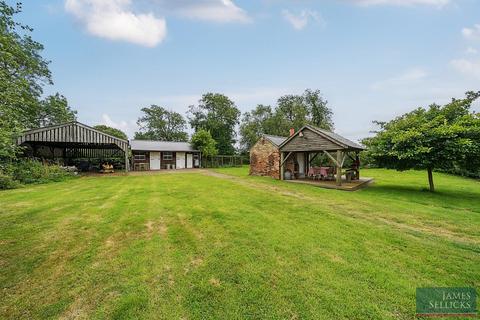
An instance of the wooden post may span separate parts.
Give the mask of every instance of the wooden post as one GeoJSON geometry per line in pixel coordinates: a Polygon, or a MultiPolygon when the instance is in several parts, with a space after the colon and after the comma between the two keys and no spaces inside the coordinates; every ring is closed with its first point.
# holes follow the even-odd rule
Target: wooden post
{"type": "Polygon", "coordinates": [[[280,180],[284,180],[284,153],[282,152],[280,152],[280,180]]]}
{"type": "Polygon", "coordinates": [[[128,173],[129,169],[129,164],[128,153],[128,149],[124,151],[125,155],[125,172],[128,173]]]}
{"type": "Polygon", "coordinates": [[[337,186],[341,186],[342,165],[342,151],[338,150],[337,151],[337,167],[336,180],[336,184],[337,186]]]}
{"type": "MultiPolygon", "coordinates": [[[[357,174],[357,179],[360,180],[360,162],[358,163],[357,174]]],[[[356,158],[354,159],[359,159],[358,156],[359,158],[359,154],[358,152],[354,153],[356,154],[356,158]]]]}

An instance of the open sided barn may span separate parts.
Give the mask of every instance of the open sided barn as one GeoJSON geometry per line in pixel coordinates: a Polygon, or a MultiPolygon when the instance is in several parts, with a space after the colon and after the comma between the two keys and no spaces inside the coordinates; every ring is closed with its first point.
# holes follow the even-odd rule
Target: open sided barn
{"type": "Polygon", "coordinates": [[[327,188],[332,188],[346,190],[355,190],[371,182],[370,178],[360,178],[360,170],[359,153],[363,150],[362,146],[339,135],[310,125],[306,125],[296,132],[291,128],[289,137],[283,137],[267,135],[263,135],[250,150],[250,175],[270,176],[274,178],[294,182],[306,183],[327,188]],[[323,166],[316,166],[313,161],[320,156],[326,156],[330,164],[323,166]],[[351,166],[345,167],[348,158],[351,166]]]}
{"type": "Polygon", "coordinates": [[[72,165],[76,159],[106,159],[119,158],[123,159],[123,169],[128,172],[129,168],[128,154],[129,146],[128,141],[110,135],[78,122],[70,122],[68,123],[29,130],[23,133],[17,140],[18,145],[25,147],[24,152],[25,156],[47,159],[67,165],[72,165]]]}

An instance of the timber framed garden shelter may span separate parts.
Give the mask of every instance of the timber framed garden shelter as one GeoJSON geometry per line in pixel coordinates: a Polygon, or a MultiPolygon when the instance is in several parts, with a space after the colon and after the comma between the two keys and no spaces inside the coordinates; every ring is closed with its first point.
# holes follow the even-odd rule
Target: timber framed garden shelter
{"type": "Polygon", "coordinates": [[[17,144],[25,147],[24,153],[29,156],[55,159],[62,159],[66,165],[70,159],[77,158],[99,158],[122,157],[124,160],[124,167],[125,171],[129,171],[129,162],[128,158],[129,146],[129,142],[105,133],[75,121],[67,123],[39,128],[26,131],[17,139],[17,144]]]}
{"type": "Polygon", "coordinates": [[[285,169],[293,171],[306,177],[308,168],[310,168],[313,160],[320,154],[326,154],[335,165],[336,169],[336,182],[337,186],[341,186],[342,182],[343,166],[347,156],[353,159],[352,154],[358,157],[358,153],[365,149],[361,146],[335,133],[318,128],[310,125],[306,125],[296,132],[290,135],[284,142],[279,145],[280,159],[280,177],[283,181],[285,177],[285,169]],[[295,164],[298,168],[288,168],[289,165],[295,164]],[[288,161],[294,159],[294,161],[288,161]]]}

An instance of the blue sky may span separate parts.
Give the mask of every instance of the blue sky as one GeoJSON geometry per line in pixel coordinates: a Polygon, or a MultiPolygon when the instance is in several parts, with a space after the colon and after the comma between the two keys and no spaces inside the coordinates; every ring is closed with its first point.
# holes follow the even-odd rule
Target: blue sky
{"type": "Polygon", "coordinates": [[[466,90],[480,90],[480,0],[258,0],[254,1],[224,0],[26,0],[19,19],[34,28],[34,38],[45,45],[44,56],[50,60],[55,83],[46,93],[61,92],[78,112],[79,120],[89,125],[106,124],[120,128],[132,136],[142,107],[156,104],[183,113],[206,92],[219,92],[228,95],[244,113],[261,103],[274,105],[278,97],[284,94],[301,93],[305,88],[321,89],[334,113],[335,131],[352,139],[365,138],[373,128],[372,120],[387,120],[419,106],[424,106],[433,102],[444,103],[452,97],[461,97],[466,90]]]}

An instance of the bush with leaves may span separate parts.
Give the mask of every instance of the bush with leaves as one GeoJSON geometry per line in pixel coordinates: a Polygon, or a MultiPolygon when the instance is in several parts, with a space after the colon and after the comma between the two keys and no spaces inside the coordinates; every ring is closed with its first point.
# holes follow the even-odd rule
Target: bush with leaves
{"type": "Polygon", "coordinates": [[[209,131],[201,129],[194,134],[193,135],[191,139],[191,143],[194,147],[194,148],[199,150],[201,151],[203,156],[205,157],[209,157],[214,156],[218,154],[218,151],[216,147],[216,142],[212,137],[209,131]]]}
{"type": "Polygon", "coordinates": [[[0,172],[0,190],[14,189],[20,187],[21,185],[20,183],[14,180],[11,176],[4,174],[0,172]]]}
{"type": "Polygon", "coordinates": [[[40,161],[29,159],[23,159],[18,161],[12,162],[3,167],[3,174],[11,177],[15,181],[22,184],[46,183],[49,182],[62,181],[74,176],[74,174],[57,165],[44,164],[40,161]]]}

